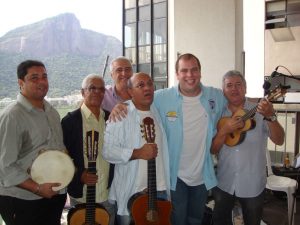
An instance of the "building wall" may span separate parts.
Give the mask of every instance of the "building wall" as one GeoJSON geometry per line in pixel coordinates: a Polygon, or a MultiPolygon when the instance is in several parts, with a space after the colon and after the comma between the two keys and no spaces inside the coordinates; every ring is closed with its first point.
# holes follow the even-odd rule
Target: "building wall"
{"type": "Polygon", "coordinates": [[[244,36],[243,41],[245,56],[245,69],[244,73],[247,84],[247,91],[246,95],[249,97],[262,97],[264,92],[263,88],[264,78],[264,31],[265,9],[265,2],[261,0],[243,0],[243,12],[244,22],[243,20],[244,36]]]}
{"type": "Polygon", "coordinates": [[[199,58],[202,65],[202,82],[207,85],[221,87],[221,79],[224,73],[231,69],[238,69],[242,70],[242,12],[242,5],[241,1],[235,0],[178,0],[174,1],[169,1],[168,19],[169,33],[169,87],[177,83],[174,66],[178,54],[190,52],[194,54],[199,58]],[[237,8],[240,13],[235,13],[237,8]]]}
{"type": "MultiPolygon", "coordinates": [[[[275,42],[271,34],[270,30],[265,30],[265,75],[268,76],[272,73],[277,66],[280,65],[287,67],[293,75],[300,75],[300,26],[295,27],[290,28],[295,40],[291,41],[275,42]]],[[[278,72],[288,75],[290,75],[284,68],[278,68],[278,72]]]]}
{"type": "MultiPolygon", "coordinates": [[[[295,75],[300,75],[300,27],[292,27],[291,30],[295,38],[295,41],[279,42],[275,42],[269,30],[264,31],[264,16],[265,14],[264,1],[256,0],[170,0],[168,13],[169,57],[169,87],[177,83],[174,66],[178,53],[183,53],[190,52],[196,55],[200,59],[202,66],[202,83],[217,87],[221,87],[221,77],[227,70],[236,69],[244,72],[247,83],[247,96],[252,97],[262,97],[263,93],[263,88],[264,76],[270,75],[275,68],[279,65],[285,66],[295,75]],[[243,58],[243,52],[245,52],[245,58],[243,58]]],[[[288,74],[282,67],[277,72],[288,74]]]]}
{"type": "Polygon", "coordinates": [[[243,42],[244,37],[243,30],[244,32],[243,23],[243,1],[239,0],[235,0],[235,42],[236,40],[235,47],[235,68],[243,73],[244,73],[244,57],[243,52],[244,47],[243,42]]]}

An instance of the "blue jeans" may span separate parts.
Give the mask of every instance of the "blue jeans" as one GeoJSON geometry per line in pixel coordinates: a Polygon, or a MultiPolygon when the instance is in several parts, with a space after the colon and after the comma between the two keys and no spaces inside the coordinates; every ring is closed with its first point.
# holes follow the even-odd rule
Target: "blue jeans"
{"type": "Polygon", "coordinates": [[[217,187],[213,189],[213,195],[215,202],[214,210],[213,213],[213,217],[214,225],[232,225],[232,210],[234,206],[235,200],[239,200],[242,208],[244,224],[247,225],[260,225],[262,215],[264,199],[264,191],[257,196],[252,198],[243,198],[237,197],[226,192],[217,187]]]}
{"type": "Polygon", "coordinates": [[[171,192],[172,210],[171,217],[171,221],[172,225],[201,225],[205,208],[205,205],[207,200],[208,192],[204,184],[196,186],[189,186],[182,181],[181,179],[177,178],[176,190],[171,192]]]}

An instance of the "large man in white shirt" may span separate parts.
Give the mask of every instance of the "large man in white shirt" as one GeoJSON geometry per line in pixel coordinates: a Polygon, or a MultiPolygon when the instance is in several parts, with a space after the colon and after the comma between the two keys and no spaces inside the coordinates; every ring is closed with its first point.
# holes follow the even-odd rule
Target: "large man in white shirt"
{"type": "Polygon", "coordinates": [[[127,107],[128,115],[124,120],[116,122],[112,122],[107,125],[104,141],[103,157],[108,161],[115,164],[115,171],[113,180],[109,195],[109,199],[116,201],[118,209],[117,213],[118,217],[118,221],[120,225],[126,225],[130,224],[130,213],[127,208],[128,200],[136,193],[147,189],[147,160],[155,158],[156,162],[157,189],[158,193],[162,194],[164,198],[169,198],[170,185],[169,178],[169,160],[166,137],[159,114],[153,104],[154,88],[153,82],[147,73],[137,73],[132,76],[128,83],[128,91],[131,96],[132,100],[127,101],[128,105],[127,107]],[[145,117],[151,117],[154,121],[156,138],[153,144],[146,143],[141,132],[141,126],[142,122],[145,117]]]}

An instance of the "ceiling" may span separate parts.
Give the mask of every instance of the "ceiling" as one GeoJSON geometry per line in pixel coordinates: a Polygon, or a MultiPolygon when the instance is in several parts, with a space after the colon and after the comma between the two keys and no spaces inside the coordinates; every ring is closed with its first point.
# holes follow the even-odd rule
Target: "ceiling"
{"type": "Polygon", "coordinates": [[[291,27],[300,26],[300,0],[271,0],[273,1],[268,0],[270,1],[266,1],[266,29],[269,29],[285,27],[291,27]]]}

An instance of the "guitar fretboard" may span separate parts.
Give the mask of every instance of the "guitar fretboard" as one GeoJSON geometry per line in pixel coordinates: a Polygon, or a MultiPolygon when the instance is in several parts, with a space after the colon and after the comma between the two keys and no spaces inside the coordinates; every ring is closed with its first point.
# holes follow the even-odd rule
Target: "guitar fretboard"
{"type": "MultiPolygon", "coordinates": [[[[92,130],[93,131],[88,131],[86,134],[86,145],[87,143],[86,150],[87,150],[86,155],[88,159],[88,167],[87,169],[88,173],[96,174],[97,172],[96,165],[96,161],[98,154],[98,144],[99,132],[92,130]]],[[[95,219],[96,205],[95,201],[96,189],[96,185],[87,185],[86,199],[85,224],[94,225],[95,223],[95,219]]]]}
{"type": "MultiPolygon", "coordinates": [[[[147,164],[148,180],[148,185],[147,183],[148,189],[148,210],[152,210],[156,211],[157,209],[157,196],[156,175],[156,163],[155,159],[150,159],[147,164]]],[[[142,124],[143,129],[143,133],[147,143],[155,143],[155,127],[154,120],[150,117],[145,117],[143,120],[143,126],[142,124]]]]}
{"type": "Polygon", "coordinates": [[[255,106],[255,107],[251,109],[248,111],[247,112],[247,113],[242,116],[241,119],[244,121],[248,120],[250,118],[255,114],[257,110],[257,106],[255,106]]]}
{"type": "MultiPolygon", "coordinates": [[[[282,96],[283,96],[283,95],[286,91],[287,90],[280,86],[278,87],[277,87],[273,90],[266,96],[264,97],[269,101],[276,100],[278,98],[282,96]]],[[[256,106],[249,110],[246,114],[241,117],[242,120],[245,121],[252,117],[255,113],[256,113],[258,104],[256,106]]]]}
{"type": "MultiPolygon", "coordinates": [[[[86,201],[86,224],[94,224],[95,222],[95,208],[96,210],[95,203],[96,205],[95,201],[96,189],[95,185],[89,185],[87,186],[86,201]]],[[[96,169],[96,162],[88,162],[88,172],[96,174],[97,170],[96,169]]]]}
{"type": "Polygon", "coordinates": [[[157,194],[156,177],[156,164],[155,159],[150,159],[152,160],[148,160],[148,196],[149,194],[148,209],[151,210],[156,210],[157,208],[157,194]]]}

